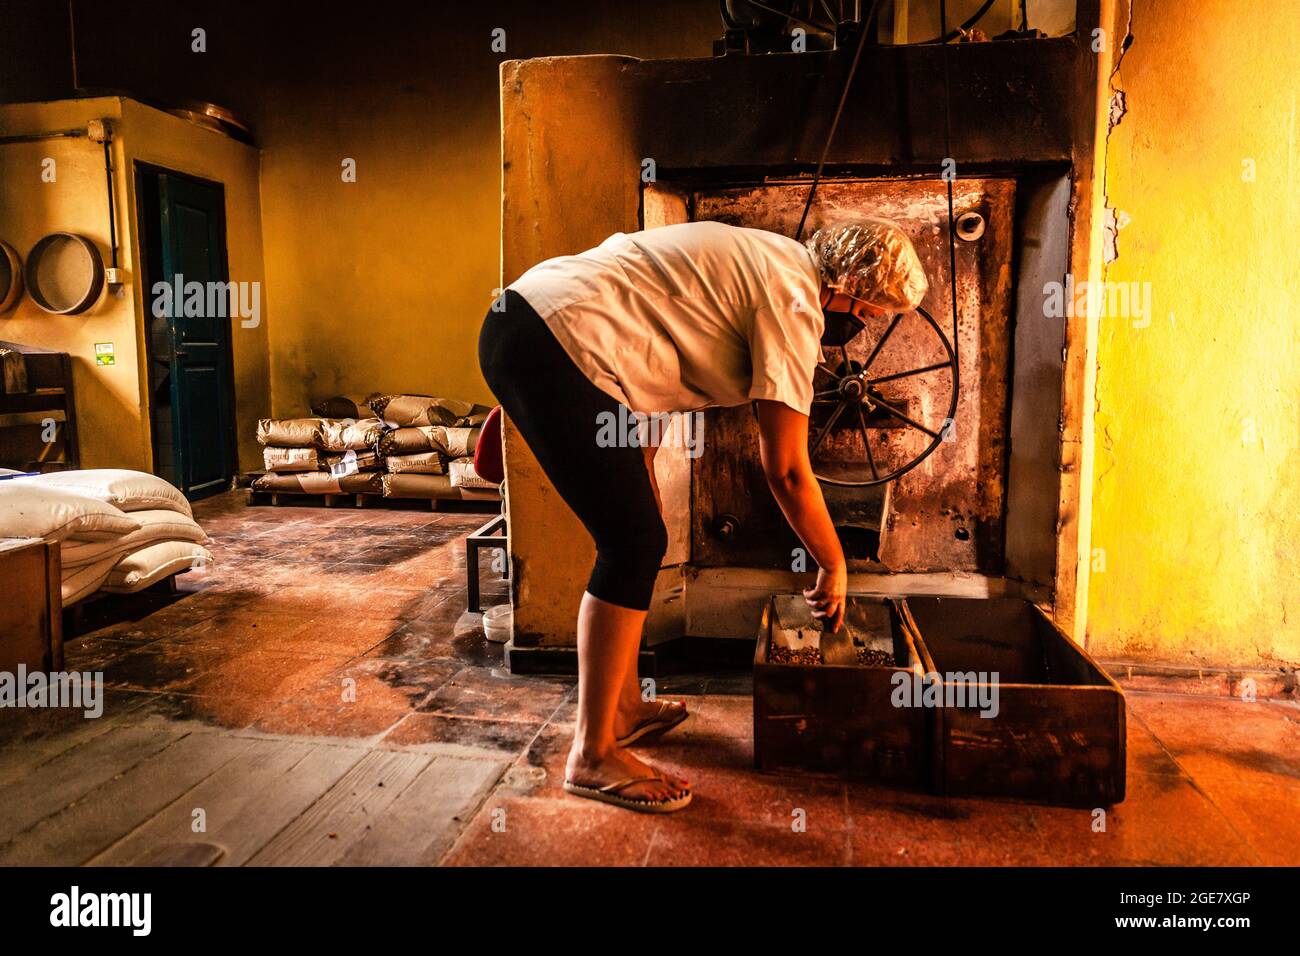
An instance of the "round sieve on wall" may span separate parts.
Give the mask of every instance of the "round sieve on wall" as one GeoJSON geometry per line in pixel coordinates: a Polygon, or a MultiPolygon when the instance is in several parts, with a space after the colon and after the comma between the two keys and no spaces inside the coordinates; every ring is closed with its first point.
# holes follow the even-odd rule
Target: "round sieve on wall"
{"type": "Polygon", "coordinates": [[[93,241],[81,235],[60,232],[50,234],[39,240],[28,255],[25,272],[26,284],[32,298],[43,310],[56,314],[78,314],[87,310],[98,300],[104,284],[104,268],[102,258],[93,241]]]}
{"type": "Polygon", "coordinates": [[[14,306],[20,297],[23,285],[22,276],[22,264],[17,252],[7,243],[0,241],[0,313],[7,311],[14,306]]]}

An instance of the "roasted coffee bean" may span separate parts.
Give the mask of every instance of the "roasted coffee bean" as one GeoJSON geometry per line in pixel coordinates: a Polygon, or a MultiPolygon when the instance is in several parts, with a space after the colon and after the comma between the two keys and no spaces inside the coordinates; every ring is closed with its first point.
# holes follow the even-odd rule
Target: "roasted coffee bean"
{"type": "Polygon", "coordinates": [[[770,663],[779,664],[791,664],[805,666],[822,664],[821,652],[817,649],[812,647],[793,649],[783,646],[773,646],[770,651],[769,656],[770,663]]]}
{"type": "MultiPolygon", "coordinates": [[[[783,646],[773,646],[769,653],[769,662],[775,664],[811,666],[824,664],[821,653],[818,649],[811,647],[793,649],[783,646]]],[[[862,647],[856,647],[857,665],[867,667],[887,667],[894,666],[893,655],[884,650],[862,647]]]]}
{"type": "Polygon", "coordinates": [[[859,647],[857,651],[858,664],[862,666],[875,667],[888,667],[894,665],[893,655],[886,651],[878,649],[859,647]]]}

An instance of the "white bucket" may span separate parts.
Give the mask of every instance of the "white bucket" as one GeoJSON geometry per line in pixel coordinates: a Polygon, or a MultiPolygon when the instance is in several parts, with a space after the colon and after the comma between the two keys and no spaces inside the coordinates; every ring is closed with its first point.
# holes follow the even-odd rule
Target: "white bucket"
{"type": "Polygon", "coordinates": [[[483,628],[488,641],[496,643],[505,643],[509,641],[513,628],[513,621],[512,606],[508,603],[491,606],[483,615],[483,628]]]}

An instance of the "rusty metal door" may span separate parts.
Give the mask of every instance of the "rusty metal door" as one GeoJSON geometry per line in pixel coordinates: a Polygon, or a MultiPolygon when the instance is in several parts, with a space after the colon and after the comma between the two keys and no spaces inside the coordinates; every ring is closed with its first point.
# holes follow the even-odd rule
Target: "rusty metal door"
{"type": "MultiPolygon", "coordinates": [[[[982,235],[957,240],[958,362],[960,385],[954,421],[932,455],[884,489],[823,487],[852,566],[902,571],[978,571],[998,574],[1002,571],[1011,338],[1010,313],[1015,185],[1010,179],[971,179],[954,183],[955,211],[982,216],[982,235]],[[864,560],[861,532],[878,520],[883,509],[884,526],[879,542],[879,564],[864,560]]],[[[704,452],[694,463],[692,479],[692,563],[703,566],[791,567],[791,550],[798,544],[766,487],[758,457],[758,435],[750,408],[707,411],[704,452]]],[[[947,198],[944,183],[933,180],[822,181],[805,235],[822,224],[860,215],[892,219],[911,237],[931,284],[923,305],[951,342],[952,322],[949,287],[947,198]]],[[[699,190],[690,197],[693,217],[793,234],[807,194],[807,183],[770,183],[757,187],[699,190]]],[[[922,322],[903,323],[892,334],[888,351],[880,351],[872,374],[885,375],[928,364],[943,347],[922,322]]],[[[951,373],[903,378],[890,383],[890,402],[927,421],[947,409],[951,394],[951,373]]],[[[904,428],[874,427],[868,433],[878,460],[906,455],[927,436],[904,428]]],[[[851,428],[832,436],[831,456],[849,472],[867,459],[861,431],[851,428]]],[[[890,320],[886,316],[847,345],[848,361],[864,361],[890,320]]]]}

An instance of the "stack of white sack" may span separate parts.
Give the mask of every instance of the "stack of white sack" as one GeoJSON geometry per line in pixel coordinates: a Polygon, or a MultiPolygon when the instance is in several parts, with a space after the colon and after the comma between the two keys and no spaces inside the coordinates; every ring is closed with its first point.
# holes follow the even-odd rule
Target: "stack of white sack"
{"type": "Polygon", "coordinates": [[[204,546],[208,538],[193,518],[189,503],[178,489],[154,475],[122,469],[92,469],[0,480],[0,537],[39,537],[59,543],[62,568],[62,598],[64,608],[98,591],[132,594],[174,574],[211,563],[212,555],[204,546]]]}

